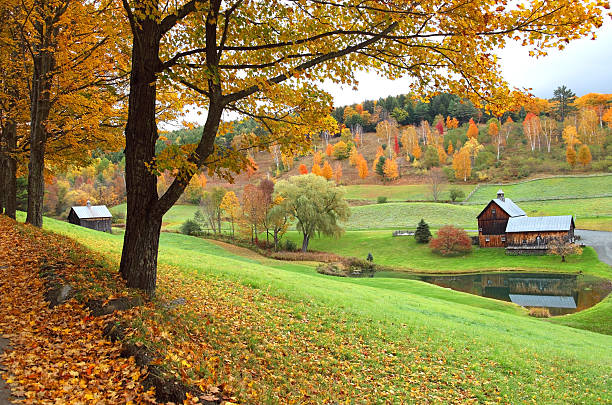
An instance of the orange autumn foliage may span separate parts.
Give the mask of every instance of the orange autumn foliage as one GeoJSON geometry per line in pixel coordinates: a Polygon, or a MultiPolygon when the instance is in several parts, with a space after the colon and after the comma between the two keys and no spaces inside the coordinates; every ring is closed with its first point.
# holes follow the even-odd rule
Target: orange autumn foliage
{"type": "Polygon", "coordinates": [[[300,174],[305,175],[303,174],[308,174],[308,170],[305,164],[301,163],[298,169],[300,174]]]}
{"type": "Polygon", "coordinates": [[[333,170],[331,166],[328,161],[325,161],[323,167],[321,171],[321,175],[327,179],[327,180],[331,180],[333,176],[333,170]]]}

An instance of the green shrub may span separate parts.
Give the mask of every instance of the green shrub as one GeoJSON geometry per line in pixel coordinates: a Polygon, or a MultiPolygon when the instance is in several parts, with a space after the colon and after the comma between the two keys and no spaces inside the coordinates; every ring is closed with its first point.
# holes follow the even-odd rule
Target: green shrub
{"type": "Polygon", "coordinates": [[[188,235],[195,236],[201,235],[202,234],[202,230],[200,226],[196,221],[192,219],[188,219],[182,224],[180,229],[181,233],[188,235]]]}
{"type": "Polygon", "coordinates": [[[285,251],[294,252],[298,250],[298,246],[297,245],[294,241],[287,239],[284,241],[284,245],[283,248],[285,251]]]}
{"type": "Polygon", "coordinates": [[[454,202],[459,199],[463,199],[465,197],[465,193],[461,190],[456,188],[452,188],[451,190],[450,188],[450,200],[454,202]]]}
{"type": "Polygon", "coordinates": [[[385,196],[378,196],[377,199],[377,203],[380,204],[387,203],[387,197],[385,196]]]}
{"type": "Polygon", "coordinates": [[[432,236],[428,225],[422,218],[419,223],[415,232],[415,239],[417,243],[428,243],[430,240],[432,236]]]}

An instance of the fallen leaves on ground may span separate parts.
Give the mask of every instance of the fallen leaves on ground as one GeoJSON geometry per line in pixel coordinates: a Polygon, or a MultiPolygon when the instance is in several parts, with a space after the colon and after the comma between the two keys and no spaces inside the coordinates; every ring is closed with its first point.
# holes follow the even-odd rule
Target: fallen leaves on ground
{"type": "MultiPolygon", "coordinates": [[[[3,375],[14,395],[19,397],[18,402],[29,404],[88,404],[149,403],[153,402],[151,393],[143,392],[140,382],[144,372],[132,360],[119,357],[121,347],[102,338],[102,330],[104,325],[112,315],[102,318],[93,318],[75,299],[51,309],[43,299],[44,285],[39,273],[42,264],[69,256],[71,245],[66,245],[63,240],[28,226],[17,225],[6,217],[0,216],[0,334],[10,340],[11,348],[0,357],[0,362],[8,369],[3,375]]],[[[62,271],[78,271],[76,263],[64,262],[62,271]]]]}

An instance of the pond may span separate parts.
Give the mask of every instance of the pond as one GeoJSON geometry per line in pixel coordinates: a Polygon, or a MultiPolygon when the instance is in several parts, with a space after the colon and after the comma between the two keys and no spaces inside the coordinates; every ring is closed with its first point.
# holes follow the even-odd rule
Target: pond
{"type": "Polygon", "coordinates": [[[612,281],[591,276],[568,274],[540,273],[480,273],[482,274],[420,276],[422,281],[459,291],[491,298],[515,303],[526,308],[539,307],[547,308],[552,316],[561,315],[577,312],[592,307],[606,297],[612,290],[612,281]]]}

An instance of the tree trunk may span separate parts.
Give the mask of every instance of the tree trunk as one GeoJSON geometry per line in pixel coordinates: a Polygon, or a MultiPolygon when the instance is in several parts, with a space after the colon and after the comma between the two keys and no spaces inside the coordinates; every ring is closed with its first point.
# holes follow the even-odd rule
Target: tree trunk
{"type": "Polygon", "coordinates": [[[303,235],[302,252],[307,252],[308,245],[309,243],[309,235],[305,234],[303,235]]]}
{"type": "Polygon", "coordinates": [[[32,83],[31,104],[30,145],[30,158],[28,166],[28,202],[26,223],[42,228],[43,217],[44,183],[44,163],[47,135],[46,123],[51,109],[50,95],[51,87],[51,73],[54,68],[54,56],[51,49],[50,39],[43,39],[39,49],[35,51],[32,83]]]}
{"type": "Polygon", "coordinates": [[[4,209],[6,201],[6,197],[7,193],[6,188],[8,182],[7,169],[8,162],[7,147],[7,143],[5,140],[5,129],[0,127],[0,215],[4,213],[4,209]]]}
{"type": "MultiPolygon", "coordinates": [[[[4,177],[0,177],[0,182],[3,183],[4,205],[4,214],[11,218],[16,219],[16,209],[17,203],[16,199],[17,189],[17,160],[12,156],[6,154],[4,160],[4,177]]],[[[17,140],[17,128],[15,122],[8,122],[3,131],[4,142],[6,142],[6,150],[8,153],[15,152],[17,140]]]]}
{"type": "Polygon", "coordinates": [[[129,287],[142,289],[152,297],[155,291],[158,247],[163,213],[155,208],[158,201],[157,188],[157,177],[146,165],[152,164],[155,153],[155,145],[158,135],[155,117],[156,89],[156,70],[158,66],[160,35],[158,25],[150,19],[139,20],[139,26],[135,28],[132,53],[132,67],[130,75],[130,88],[128,114],[125,135],[127,213],[126,226],[120,268],[120,272],[129,287]]]}

